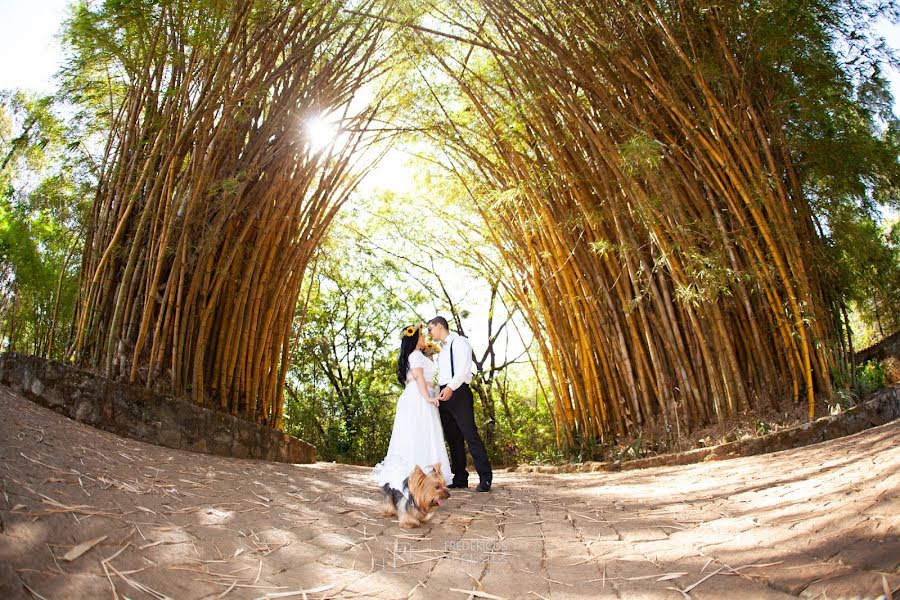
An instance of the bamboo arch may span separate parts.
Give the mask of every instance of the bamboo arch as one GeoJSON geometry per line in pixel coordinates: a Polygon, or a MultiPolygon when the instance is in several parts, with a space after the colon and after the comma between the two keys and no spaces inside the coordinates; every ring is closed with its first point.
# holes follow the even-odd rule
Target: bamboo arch
{"type": "Polygon", "coordinates": [[[567,446],[591,446],[662,423],[666,428],[689,428],[778,402],[786,394],[804,400],[811,419],[817,391],[830,398],[832,369],[842,369],[840,324],[832,315],[832,299],[815,264],[821,247],[776,113],[766,93],[766,79],[737,6],[647,0],[481,0],[479,12],[460,10],[445,28],[475,39],[457,53],[433,50],[435,61],[458,85],[469,107],[455,113],[444,107],[455,165],[487,185],[474,196],[510,269],[520,278],[507,286],[527,312],[548,369],[556,402],[559,442],[567,446]]]}
{"type": "MultiPolygon", "coordinates": [[[[840,328],[829,313],[831,299],[815,266],[819,242],[775,112],[765,93],[765,79],[736,7],[647,0],[481,0],[463,5],[451,39],[468,41],[459,57],[441,47],[432,56],[458,86],[475,118],[463,126],[449,109],[441,141],[484,188],[476,197],[498,247],[517,279],[506,284],[528,315],[549,371],[561,444],[571,446],[607,441],[658,422],[691,427],[774,401],[787,389],[813,411],[815,392],[831,393],[831,368],[840,368],[840,328]]],[[[371,0],[343,12],[341,2],[266,3],[242,0],[211,15],[188,12],[180,3],[164,3],[149,30],[143,54],[127,62],[129,84],[107,149],[82,266],[82,292],[72,349],[78,362],[149,385],[166,386],[206,405],[278,428],[298,291],[308,263],[333,216],[357,181],[351,169],[376,110],[347,113],[352,98],[385,64],[381,46],[388,6],[371,0]],[[349,132],[342,145],[318,152],[295,133],[306,114],[340,110],[349,132]],[[200,22],[204,44],[183,39],[200,22]]]]}
{"type": "MultiPolygon", "coordinates": [[[[351,168],[369,140],[366,130],[376,111],[368,106],[352,111],[354,97],[385,65],[379,47],[384,31],[383,22],[346,14],[340,2],[321,0],[303,3],[241,0],[233,3],[160,3],[157,14],[148,15],[136,55],[120,57],[128,84],[106,152],[82,263],[81,298],[76,310],[73,350],[76,361],[110,374],[191,396],[196,402],[274,427],[280,427],[283,385],[287,368],[297,297],[306,268],[328,225],[362,172],[351,168]],[[331,113],[345,133],[333,145],[319,150],[301,135],[306,118],[331,113]]],[[[386,4],[371,0],[361,5],[375,14],[388,8],[386,4]]]]}

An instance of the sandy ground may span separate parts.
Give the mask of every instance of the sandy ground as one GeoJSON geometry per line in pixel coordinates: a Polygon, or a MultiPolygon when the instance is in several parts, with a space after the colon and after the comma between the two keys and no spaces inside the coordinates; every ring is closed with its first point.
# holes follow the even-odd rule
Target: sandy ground
{"type": "Polygon", "coordinates": [[[456,492],[430,525],[408,531],[379,515],[377,490],[366,480],[369,469],[335,464],[291,465],[214,457],[169,449],[120,438],[61,417],[0,386],[0,598],[304,598],[654,598],[823,598],[888,596],[900,589],[900,421],[827,443],[789,451],[722,462],[614,473],[547,475],[496,472],[492,493],[456,492]]]}

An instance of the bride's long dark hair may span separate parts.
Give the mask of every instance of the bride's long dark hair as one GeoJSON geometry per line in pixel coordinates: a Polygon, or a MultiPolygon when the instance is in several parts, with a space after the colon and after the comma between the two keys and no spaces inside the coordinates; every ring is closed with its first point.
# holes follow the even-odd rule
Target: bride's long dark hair
{"type": "Polygon", "coordinates": [[[401,386],[406,386],[406,381],[407,373],[409,366],[409,357],[412,352],[416,350],[420,333],[420,328],[414,325],[405,329],[403,333],[397,365],[397,372],[398,380],[401,386]],[[411,335],[406,334],[411,328],[416,331],[411,335]]]}

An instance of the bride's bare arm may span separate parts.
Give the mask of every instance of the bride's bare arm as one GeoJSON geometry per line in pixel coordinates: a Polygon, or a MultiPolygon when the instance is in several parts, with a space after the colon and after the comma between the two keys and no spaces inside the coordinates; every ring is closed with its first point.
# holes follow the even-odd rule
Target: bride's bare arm
{"type": "Polygon", "coordinates": [[[412,374],[418,386],[422,399],[433,405],[438,406],[436,398],[431,398],[424,376],[424,368],[412,368],[412,374]]]}

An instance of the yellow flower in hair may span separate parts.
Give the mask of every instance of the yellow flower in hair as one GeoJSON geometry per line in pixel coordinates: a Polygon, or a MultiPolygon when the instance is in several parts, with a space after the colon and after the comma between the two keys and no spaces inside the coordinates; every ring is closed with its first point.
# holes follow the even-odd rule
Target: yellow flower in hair
{"type": "Polygon", "coordinates": [[[405,329],[404,333],[405,337],[409,337],[413,336],[416,332],[417,331],[415,327],[414,326],[410,326],[405,329]]]}

